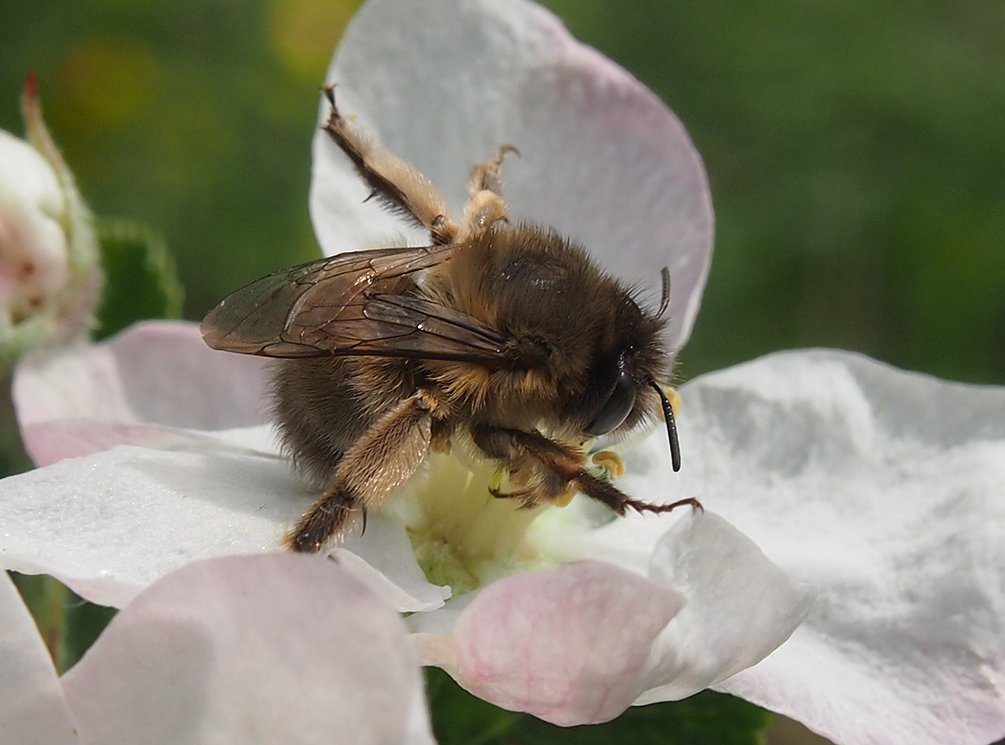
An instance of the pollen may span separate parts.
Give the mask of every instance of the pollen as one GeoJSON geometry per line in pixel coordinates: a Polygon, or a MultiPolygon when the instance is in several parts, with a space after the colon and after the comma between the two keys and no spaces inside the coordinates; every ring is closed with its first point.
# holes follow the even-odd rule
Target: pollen
{"type": "Polygon", "coordinates": [[[679,416],[682,402],[681,397],[675,388],[667,387],[663,389],[673,412],[675,417],[679,416]]]}
{"type": "Polygon", "coordinates": [[[565,507],[570,503],[577,493],[576,488],[567,488],[564,492],[551,501],[551,505],[558,507],[565,507]]]}
{"type": "Polygon", "coordinates": [[[592,457],[593,463],[603,469],[609,479],[614,480],[621,478],[625,472],[625,465],[623,460],[618,454],[613,451],[607,450],[596,452],[592,457]]]}

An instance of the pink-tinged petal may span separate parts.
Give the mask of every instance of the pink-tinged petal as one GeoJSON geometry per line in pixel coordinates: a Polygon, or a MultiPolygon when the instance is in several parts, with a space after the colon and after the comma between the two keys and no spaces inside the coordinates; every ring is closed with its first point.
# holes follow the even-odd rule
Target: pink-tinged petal
{"type": "Polygon", "coordinates": [[[542,719],[564,726],[608,721],[623,712],[637,696],[638,675],[649,654],[651,644],[686,601],[678,592],[602,562],[584,562],[544,571],[514,575],[485,587],[459,614],[451,637],[440,635],[418,636],[417,647],[424,661],[444,665],[465,689],[503,708],[529,712],[542,719]]]}
{"type": "MultiPolygon", "coordinates": [[[[682,347],[691,329],[709,267],[713,229],[709,192],[702,163],[679,121],[649,90],[618,66],[572,38],[557,18],[535,5],[517,0],[370,0],[348,27],[327,78],[336,83],[340,109],[353,116],[386,147],[416,165],[444,194],[453,213],[459,215],[464,202],[469,168],[491,156],[503,142],[518,146],[521,156],[509,158],[504,167],[504,192],[514,219],[538,221],[580,241],[608,270],[659,295],[659,269],[669,265],[673,279],[671,345],[682,347]]],[[[402,233],[414,242],[428,242],[428,237],[381,211],[375,203],[363,204],[368,191],[324,133],[315,134],[311,211],[320,241],[327,254],[382,244],[402,233]]]]}
{"type": "Polygon", "coordinates": [[[272,454],[276,449],[274,434],[270,429],[261,427],[207,434],[159,425],[106,422],[91,420],[59,420],[39,423],[22,427],[21,433],[29,448],[33,461],[39,466],[45,466],[67,458],[95,454],[120,445],[129,445],[157,450],[192,450],[221,447],[221,443],[241,444],[265,454],[272,454]]]}
{"type": "MultiPolygon", "coordinates": [[[[640,515],[609,521],[601,527],[590,528],[584,514],[578,521],[561,515],[535,539],[534,547],[552,560],[565,562],[600,556],[605,560],[681,593],[688,601],[655,641],[649,659],[639,674],[636,704],[681,699],[698,692],[761,660],[784,642],[803,619],[812,601],[812,588],[797,584],[768,560],[755,544],[715,513],[684,509],[665,516],[640,515]]],[[[587,511],[591,505],[582,503],[567,510],[587,511]]]]}
{"type": "Polygon", "coordinates": [[[216,743],[297,743],[432,743],[419,670],[410,652],[404,627],[397,613],[332,562],[289,554],[212,560],[187,566],[156,583],[120,612],[84,658],[63,679],[66,696],[88,741],[107,745],[216,743]]]}
{"type": "Polygon", "coordinates": [[[40,636],[36,625],[9,576],[0,571],[0,742],[22,745],[66,745],[82,743],[76,724],[68,706],[48,652],[40,636]]]}
{"type": "Polygon", "coordinates": [[[689,601],[658,638],[640,681],[645,691],[635,703],[641,704],[684,698],[759,662],[781,645],[800,624],[811,606],[813,593],[809,587],[794,584],[785,573],[769,562],[757,546],[716,514],[698,512],[679,521],[660,540],[651,558],[650,579],[681,592],[689,601]]]}
{"type": "Polygon", "coordinates": [[[118,444],[156,444],[165,439],[164,447],[171,447],[175,429],[218,430],[247,426],[267,421],[267,401],[264,360],[209,350],[194,324],[170,322],[148,322],[135,325],[108,341],[95,345],[83,345],[37,353],[22,361],[16,372],[13,394],[26,447],[37,464],[42,465],[64,458],[88,454],[118,444]]]}
{"type": "Polygon", "coordinates": [[[926,376],[903,372],[853,354],[829,351],[781,353],[692,381],[681,389],[684,403],[678,422],[685,463],[679,475],[654,466],[665,456],[666,440],[655,436],[627,458],[629,469],[622,486],[638,495],[696,496],[753,540],[778,567],[819,593],[805,621],[782,647],[758,665],[717,686],[798,720],[839,743],[854,745],[891,742],[985,744],[1005,736],[1005,564],[1001,560],[1005,524],[1005,390],[941,382],[926,376]]]}

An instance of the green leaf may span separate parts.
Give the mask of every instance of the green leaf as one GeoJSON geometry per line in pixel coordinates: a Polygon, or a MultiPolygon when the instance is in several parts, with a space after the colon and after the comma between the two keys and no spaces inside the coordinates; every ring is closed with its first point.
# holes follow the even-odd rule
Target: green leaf
{"type": "Polygon", "coordinates": [[[638,745],[693,745],[697,743],[714,743],[718,745],[760,745],[763,741],[763,732],[770,720],[770,714],[754,705],[730,696],[706,691],[684,700],[631,708],[618,718],[602,725],[559,728],[529,717],[522,724],[508,741],[506,745],[519,745],[550,742],[580,745],[603,745],[616,742],[628,742],[638,745]]]}
{"type": "Polygon", "coordinates": [[[437,668],[426,668],[427,693],[434,731],[438,745],[485,745],[510,742],[507,735],[524,715],[503,710],[471,695],[459,687],[447,673],[437,668]]]}
{"type": "Polygon", "coordinates": [[[67,621],[66,612],[71,593],[66,587],[53,578],[43,575],[24,575],[12,572],[10,574],[33,618],[54,663],[58,667],[64,652],[67,621]]]}
{"type": "Polygon", "coordinates": [[[73,601],[68,605],[66,613],[66,624],[64,644],[58,667],[61,674],[73,666],[94,643],[118,611],[114,608],[93,604],[78,597],[68,590],[69,595],[73,601]]]}
{"type": "Polygon", "coordinates": [[[115,609],[92,604],[82,599],[57,580],[45,575],[23,575],[12,571],[11,575],[36,623],[57,669],[61,673],[73,666],[94,642],[116,613],[115,609]]]}
{"type": "Polygon", "coordinates": [[[116,220],[97,220],[97,226],[105,284],[97,312],[96,340],[108,337],[137,321],[145,319],[177,318],[181,316],[183,291],[177,275],[174,259],[167,249],[162,237],[135,223],[116,220]]]}
{"type": "Polygon", "coordinates": [[[718,745],[760,745],[771,715],[757,706],[727,695],[706,691],[683,701],[633,707],[613,721],[605,724],[564,728],[548,724],[529,715],[505,711],[474,697],[463,690],[442,670],[430,669],[427,673],[427,687],[435,735],[440,745],[543,745],[550,743],[569,745],[607,745],[618,741],[637,745],[694,745],[698,743],[714,743],[718,745]]]}
{"type": "Polygon", "coordinates": [[[0,478],[26,471],[33,467],[30,459],[25,451],[18,427],[12,397],[12,372],[5,369],[0,361],[0,478]]]}

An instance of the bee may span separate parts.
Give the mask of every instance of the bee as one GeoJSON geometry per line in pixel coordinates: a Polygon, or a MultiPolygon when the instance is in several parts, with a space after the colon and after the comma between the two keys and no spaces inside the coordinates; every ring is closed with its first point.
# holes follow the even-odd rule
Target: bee
{"type": "Polygon", "coordinates": [[[668,354],[661,341],[669,297],[668,271],[663,269],[663,301],[655,313],[644,311],[630,290],[597,267],[582,247],[546,227],[510,221],[501,186],[502,160],[516,150],[508,144],[471,172],[464,215],[455,223],[440,192],[410,164],[375,145],[337,108],[333,85],[324,89],[331,110],[323,129],[347,157],[379,203],[429,231],[429,245],[388,247],[340,254],[268,274],[226,297],[205,318],[200,329],[207,344],[215,349],[279,359],[273,373],[274,412],[285,448],[294,462],[323,492],[287,536],[290,550],[314,553],[342,539],[368,509],[376,508],[416,472],[430,451],[445,452],[459,442],[473,457],[491,460],[508,476],[509,491],[487,486],[495,496],[515,499],[528,506],[565,502],[578,491],[623,515],[629,510],[662,514],[684,504],[701,507],[694,498],[658,505],[631,498],[590,465],[584,445],[597,435],[624,435],[663,413],[675,472],[681,465],[673,411],[659,382],[668,377],[668,354]]]}

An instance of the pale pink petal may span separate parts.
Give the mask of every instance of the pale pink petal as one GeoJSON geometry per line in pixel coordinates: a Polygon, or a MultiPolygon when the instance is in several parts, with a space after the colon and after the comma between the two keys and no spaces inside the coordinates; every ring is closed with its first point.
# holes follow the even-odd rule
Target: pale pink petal
{"type": "MultiPolygon", "coordinates": [[[[675,350],[684,344],[693,323],[711,259],[712,217],[704,167],[678,119],[648,90],[619,66],[574,40],[552,14],[523,0],[370,0],[351,21],[327,78],[337,84],[340,108],[357,119],[382,144],[413,163],[443,191],[455,216],[464,204],[469,168],[491,156],[502,143],[517,145],[522,155],[506,160],[503,185],[513,218],[546,224],[582,242],[601,263],[629,282],[651,289],[654,302],[659,300],[659,269],[669,265],[673,279],[671,345],[675,350]]],[[[373,203],[363,204],[368,191],[323,132],[315,135],[311,210],[318,236],[327,254],[381,244],[402,233],[415,242],[428,242],[428,237],[384,213],[373,203]]]]}
{"type": "Polygon", "coordinates": [[[648,657],[652,643],[685,602],[679,593],[603,562],[582,562],[550,570],[515,575],[493,583],[480,591],[458,615],[452,636],[420,633],[415,643],[424,662],[442,665],[469,691],[503,708],[529,712],[544,720],[563,725],[604,722],[621,714],[636,697],[639,672],[648,657]]]}
{"type": "Polygon", "coordinates": [[[111,745],[157,742],[161,745],[275,743],[328,745],[333,742],[370,743],[433,743],[428,718],[421,705],[423,689],[418,667],[411,656],[403,624],[395,612],[336,565],[317,558],[286,554],[211,560],[184,567],[149,588],[118,614],[86,656],[63,679],[66,696],[89,742],[111,745]]]}
{"type": "Polygon", "coordinates": [[[657,464],[665,460],[666,441],[657,433],[629,456],[623,488],[644,498],[696,496],[748,536],[789,576],[816,587],[818,595],[804,623],[783,646],[758,665],[718,686],[801,721],[835,741],[852,745],[894,742],[984,744],[1005,736],[1005,563],[1001,560],[1005,523],[1005,390],[949,383],[893,369],[863,357],[842,352],[814,351],[778,354],[695,380],[682,388],[684,405],[678,420],[685,465],[678,475],[657,464]]]}
{"type": "Polygon", "coordinates": [[[21,745],[68,745],[82,743],[73,717],[68,706],[48,652],[40,636],[36,625],[13,583],[5,573],[0,572],[0,742],[21,745]]]}
{"type": "Polygon", "coordinates": [[[239,444],[257,451],[261,454],[273,454],[276,450],[275,434],[270,428],[256,427],[212,433],[205,433],[152,424],[131,424],[105,421],[72,419],[43,422],[23,427],[21,432],[29,448],[32,459],[39,466],[49,465],[63,459],[99,453],[120,445],[128,445],[158,450],[194,450],[219,448],[239,444]]]}
{"type": "Polygon", "coordinates": [[[222,430],[266,422],[268,400],[262,359],[214,351],[207,348],[194,324],[174,322],[145,322],[134,326],[106,342],[52,350],[30,356],[17,367],[13,393],[25,446],[37,464],[44,465],[62,458],[87,454],[119,444],[142,444],[172,447],[172,438],[188,439],[173,430],[222,430]]]}

